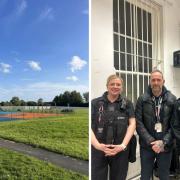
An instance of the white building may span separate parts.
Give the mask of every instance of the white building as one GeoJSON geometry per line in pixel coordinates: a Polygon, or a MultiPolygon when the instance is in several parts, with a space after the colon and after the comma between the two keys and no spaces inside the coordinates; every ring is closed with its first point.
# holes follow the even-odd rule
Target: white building
{"type": "MultiPolygon", "coordinates": [[[[92,98],[100,96],[106,89],[106,80],[109,75],[115,73],[120,73],[125,82],[124,91],[124,95],[126,96],[134,102],[136,102],[138,96],[144,92],[147,87],[149,80],[149,75],[153,68],[158,68],[164,73],[165,85],[168,89],[178,97],[180,97],[180,68],[174,67],[173,64],[173,52],[180,50],[180,0],[92,0],[91,3],[91,60],[91,92],[92,98]]],[[[132,172],[132,167],[129,173],[129,177],[130,177],[138,173],[139,169],[132,172]]],[[[140,166],[132,165],[138,167],[140,166]]]]}

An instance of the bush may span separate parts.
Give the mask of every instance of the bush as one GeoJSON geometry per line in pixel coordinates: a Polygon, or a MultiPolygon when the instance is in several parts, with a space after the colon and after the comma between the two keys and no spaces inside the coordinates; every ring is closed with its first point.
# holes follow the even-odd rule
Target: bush
{"type": "Polygon", "coordinates": [[[66,113],[72,112],[71,113],[75,111],[73,109],[65,108],[67,109],[62,109],[61,112],[66,113]]]}

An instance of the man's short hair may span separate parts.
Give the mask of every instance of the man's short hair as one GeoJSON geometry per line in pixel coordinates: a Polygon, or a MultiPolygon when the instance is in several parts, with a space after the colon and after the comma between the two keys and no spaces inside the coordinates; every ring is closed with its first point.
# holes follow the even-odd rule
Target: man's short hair
{"type": "Polygon", "coordinates": [[[150,78],[152,74],[156,72],[160,73],[162,75],[162,79],[164,79],[162,71],[159,70],[159,69],[155,69],[151,71],[153,72],[150,73],[150,78]]]}

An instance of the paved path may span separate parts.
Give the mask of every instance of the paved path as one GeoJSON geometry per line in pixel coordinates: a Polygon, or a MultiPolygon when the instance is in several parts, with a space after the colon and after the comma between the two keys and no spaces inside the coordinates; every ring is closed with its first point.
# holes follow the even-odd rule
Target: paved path
{"type": "Polygon", "coordinates": [[[0,140],[0,147],[3,147],[12,150],[20,152],[24,154],[25,154],[36,157],[37,158],[51,163],[57,166],[68,169],[69,170],[75,171],[83,174],[88,175],[88,161],[79,160],[68,156],[64,156],[57,153],[51,152],[47,150],[42,149],[33,147],[32,146],[21,143],[15,143],[17,142],[1,139],[0,140]]]}

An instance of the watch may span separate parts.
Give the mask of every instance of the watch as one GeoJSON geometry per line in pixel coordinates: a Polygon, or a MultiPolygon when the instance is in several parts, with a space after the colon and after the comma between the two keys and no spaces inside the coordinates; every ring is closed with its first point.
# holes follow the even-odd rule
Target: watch
{"type": "Polygon", "coordinates": [[[124,152],[127,148],[127,146],[122,143],[120,146],[121,146],[123,150],[124,152]]]}

